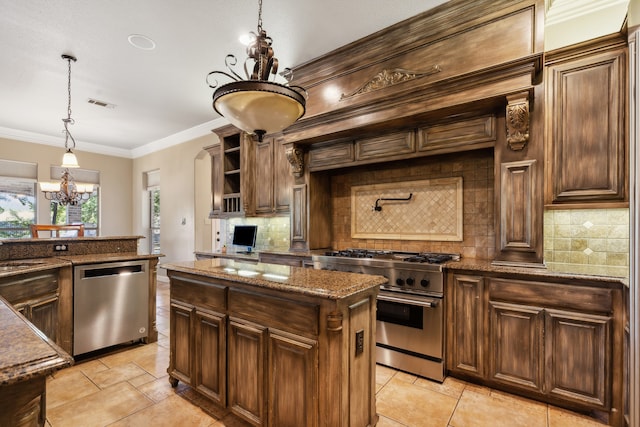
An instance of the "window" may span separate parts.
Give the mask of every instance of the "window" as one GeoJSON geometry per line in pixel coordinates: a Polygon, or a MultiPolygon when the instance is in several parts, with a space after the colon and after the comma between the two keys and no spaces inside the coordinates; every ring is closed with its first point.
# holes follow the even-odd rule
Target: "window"
{"type": "Polygon", "coordinates": [[[37,164],[0,159],[0,238],[15,238],[30,237],[30,224],[36,223],[37,201],[37,164]]]}
{"type": "Polygon", "coordinates": [[[157,187],[149,191],[150,201],[150,252],[153,254],[159,254],[160,252],[160,189],[157,187]]]}
{"type": "Polygon", "coordinates": [[[99,213],[99,186],[90,197],[80,205],[71,206],[67,205],[60,205],[54,202],[50,202],[51,223],[60,225],[69,224],[75,224],[82,223],[85,227],[84,236],[99,236],[98,223],[99,213]]]}
{"type": "Polygon", "coordinates": [[[26,238],[30,237],[30,224],[36,223],[36,182],[33,180],[14,178],[3,178],[0,181],[0,238],[26,238]]]}
{"type": "Polygon", "coordinates": [[[160,170],[154,170],[152,171],[144,172],[143,177],[148,194],[149,200],[149,214],[148,218],[149,222],[149,251],[153,254],[160,254],[161,221],[160,212],[160,170]]]}

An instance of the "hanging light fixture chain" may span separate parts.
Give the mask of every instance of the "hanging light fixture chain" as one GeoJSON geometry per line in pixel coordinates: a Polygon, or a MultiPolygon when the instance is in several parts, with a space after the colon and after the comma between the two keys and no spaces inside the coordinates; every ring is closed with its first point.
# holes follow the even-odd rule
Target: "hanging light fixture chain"
{"type": "Polygon", "coordinates": [[[257,26],[258,32],[258,36],[261,32],[262,28],[262,0],[259,0],[258,19],[258,28],[257,26]]]}
{"type": "Polygon", "coordinates": [[[65,129],[65,149],[69,150],[75,148],[76,144],[75,140],[71,134],[68,128],[68,124],[75,124],[71,116],[72,111],[71,110],[71,61],[76,62],[77,58],[71,55],[63,54],[62,58],[68,61],[68,98],[67,119],[62,119],[65,129]],[[71,139],[71,146],[69,146],[69,139],[71,139]]]}

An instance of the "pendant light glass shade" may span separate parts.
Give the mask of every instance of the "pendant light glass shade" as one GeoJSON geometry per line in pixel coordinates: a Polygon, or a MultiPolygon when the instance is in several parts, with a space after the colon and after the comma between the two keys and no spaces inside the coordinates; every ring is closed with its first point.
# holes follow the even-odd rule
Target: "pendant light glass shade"
{"type": "Polygon", "coordinates": [[[71,150],[72,149],[68,149],[65,153],[63,157],[63,159],[61,167],[64,168],[78,168],[79,166],[77,159],[75,155],[71,150]]]}
{"type": "Polygon", "coordinates": [[[259,137],[265,134],[279,132],[291,125],[303,115],[305,111],[304,105],[305,99],[299,92],[286,86],[273,82],[248,80],[229,83],[218,88],[215,92],[213,98],[213,108],[220,114],[226,118],[236,127],[250,134],[256,133],[259,137]]]}

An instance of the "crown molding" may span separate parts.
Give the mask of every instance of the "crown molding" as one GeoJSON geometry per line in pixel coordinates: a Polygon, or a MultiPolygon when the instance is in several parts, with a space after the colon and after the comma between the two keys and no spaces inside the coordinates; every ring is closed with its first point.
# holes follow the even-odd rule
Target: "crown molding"
{"type": "MultiPolygon", "coordinates": [[[[98,144],[81,141],[76,141],[77,147],[77,151],[88,152],[99,154],[133,159],[138,158],[169,147],[176,145],[210,134],[212,129],[229,123],[226,119],[222,118],[215,119],[146,144],[133,149],[126,149],[111,147],[104,144],[98,144]]],[[[33,132],[3,127],[0,127],[0,138],[3,138],[26,142],[60,147],[64,147],[64,138],[33,132]]]]}

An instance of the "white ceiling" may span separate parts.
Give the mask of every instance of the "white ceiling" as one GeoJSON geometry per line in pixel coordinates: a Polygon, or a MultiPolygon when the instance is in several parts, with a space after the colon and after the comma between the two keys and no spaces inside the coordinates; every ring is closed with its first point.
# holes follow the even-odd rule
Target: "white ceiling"
{"type": "MultiPolygon", "coordinates": [[[[72,64],[72,114],[75,124],[70,127],[79,151],[89,151],[126,157],[135,157],[209,133],[211,128],[227,123],[211,109],[212,90],[204,83],[207,72],[224,69],[224,58],[229,53],[235,54],[240,62],[245,60],[245,52],[237,37],[256,30],[258,4],[256,0],[0,0],[0,137],[63,146],[61,119],[67,115],[67,62],[60,58],[62,53],[75,55],[79,60],[72,64]],[[132,34],[142,34],[154,40],[158,47],[151,51],[137,49],[128,43],[127,37],[132,34]],[[113,104],[114,108],[99,107],[86,102],[91,98],[113,104]]],[[[263,27],[274,40],[274,49],[281,69],[298,65],[379,30],[441,4],[445,0],[263,0],[263,27]]]]}

